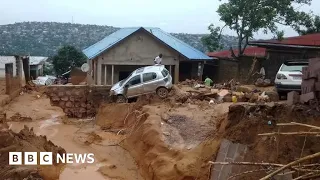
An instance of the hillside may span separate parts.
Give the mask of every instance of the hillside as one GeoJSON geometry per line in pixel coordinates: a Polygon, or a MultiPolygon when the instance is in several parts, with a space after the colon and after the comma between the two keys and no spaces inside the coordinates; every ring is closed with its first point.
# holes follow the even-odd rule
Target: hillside
{"type": "MultiPolygon", "coordinates": [[[[27,54],[39,56],[53,56],[62,45],[73,45],[79,49],[83,49],[102,39],[106,36],[116,31],[118,28],[110,26],[90,25],[49,22],[24,22],[5,25],[0,25],[0,55],[27,54]]],[[[204,34],[173,33],[171,34],[203,52],[207,51],[201,42],[201,38],[204,34]]],[[[231,36],[223,36],[222,43],[227,49],[230,45],[236,44],[236,38],[231,36]]]]}

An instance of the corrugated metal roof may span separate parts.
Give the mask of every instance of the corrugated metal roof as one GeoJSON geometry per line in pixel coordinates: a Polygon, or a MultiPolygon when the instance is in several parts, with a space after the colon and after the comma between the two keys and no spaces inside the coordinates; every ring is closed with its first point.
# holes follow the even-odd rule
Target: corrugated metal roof
{"type": "Polygon", "coordinates": [[[194,48],[182,41],[167,33],[163,31],[159,28],[155,28],[151,27],[147,28],[139,27],[135,27],[137,28],[123,28],[117,31],[106,37],[100,41],[89,47],[83,50],[83,53],[90,59],[92,59],[96,57],[106,50],[112,47],[119,42],[132,34],[142,28],[150,33],[158,39],[172,48],[190,60],[212,60],[214,59],[210,57],[198,50],[194,48]]]}
{"type": "MultiPolygon", "coordinates": [[[[266,50],[265,48],[253,47],[247,47],[244,52],[244,55],[248,56],[263,57],[266,55],[266,50]]],[[[230,50],[223,50],[225,51],[210,52],[209,51],[208,56],[212,57],[223,58],[232,58],[232,55],[230,50]]],[[[238,49],[234,49],[235,56],[236,55],[238,55],[238,49]]]]}
{"type": "Polygon", "coordinates": [[[48,58],[49,57],[34,56],[30,56],[29,59],[29,64],[32,65],[37,65],[47,60],[48,58]]]}
{"type": "Polygon", "coordinates": [[[282,40],[270,39],[272,40],[263,40],[251,41],[248,43],[254,45],[257,44],[271,44],[288,45],[307,46],[315,46],[319,47],[320,45],[320,33],[316,33],[312,34],[304,35],[300,36],[290,37],[285,38],[282,40]]]}

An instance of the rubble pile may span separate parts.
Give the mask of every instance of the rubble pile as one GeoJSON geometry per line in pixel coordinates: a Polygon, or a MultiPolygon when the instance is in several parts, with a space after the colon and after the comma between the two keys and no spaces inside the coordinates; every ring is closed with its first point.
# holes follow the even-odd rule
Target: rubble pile
{"type": "Polygon", "coordinates": [[[271,80],[269,79],[258,78],[255,83],[255,86],[260,87],[267,87],[272,85],[271,80]]]}
{"type": "MultiPolygon", "coordinates": [[[[296,165],[308,172],[312,172],[319,168],[319,158],[314,155],[319,156],[319,137],[319,115],[310,114],[306,113],[307,107],[303,109],[289,106],[281,103],[268,103],[264,105],[237,104],[230,106],[228,114],[217,124],[219,134],[220,137],[226,139],[234,143],[239,143],[248,147],[242,160],[235,160],[234,164],[239,164],[244,163],[258,165],[256,166],[239,166],[236,172],[226,173],[228,177],[238,174],[242,174],[237,179],[260,179],[264,177],[268,177],[275,176],[278,168],[274,167],[271,171],[255,171],[261,167],[259,163],[263,162],[266,168],[269,166],[268,163],[275,163],[283,167],[288,164],[309,156],[314,156],[314,158],[296,165]],[[272,175],[271,172],[276,172],[272,175]]],[[[300,176],[309,174],[302,171],[299,173],[294,172],[289,174],[292,180],[300,176]]],[[[216,164],[223,161],[217,157],[216,164]]],[[[227,164],[232,161],[225,161],[222,163],[227,164]]]]}

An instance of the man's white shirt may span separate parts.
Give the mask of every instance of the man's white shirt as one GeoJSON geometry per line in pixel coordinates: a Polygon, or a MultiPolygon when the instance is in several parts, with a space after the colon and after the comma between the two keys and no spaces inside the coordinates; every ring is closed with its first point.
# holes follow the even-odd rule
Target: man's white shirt
{"type": "Polygon", "coordinates": [[[161,58],[158,56],[157,56],[154,61],[156,64],[161,64],[162,60],[162,58],[161,58]]]}

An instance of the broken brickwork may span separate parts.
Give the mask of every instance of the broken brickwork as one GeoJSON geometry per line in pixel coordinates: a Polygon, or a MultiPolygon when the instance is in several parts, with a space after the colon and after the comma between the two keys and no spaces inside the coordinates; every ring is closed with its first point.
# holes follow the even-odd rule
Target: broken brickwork
{"type": "Polygon", "coordinates": [[[320,98],[320,58],[314,58],[309,60],[309,64],[308,67],[303,67],[302,71],[303,75],[302,77],[301,92],[300,100],[302,103],[306,103],[309,102],[310,104],[310,100],[314,101],[315,99],[318,103],[318,101],[320,98]]]}
{"type": "Polygon", "coordinates": [[[109,102],[110,100],[109,95],[110,87],[104,86],[98,86],[76,85],[53,85],[47,87],[46,94],[50,97],[50,101],[53,106],[57,106],[62,108],[65,113],[68,117],[76,118],[80,118],[91,117],[95,116],[97,110],[101,102],[109,102]]]}

